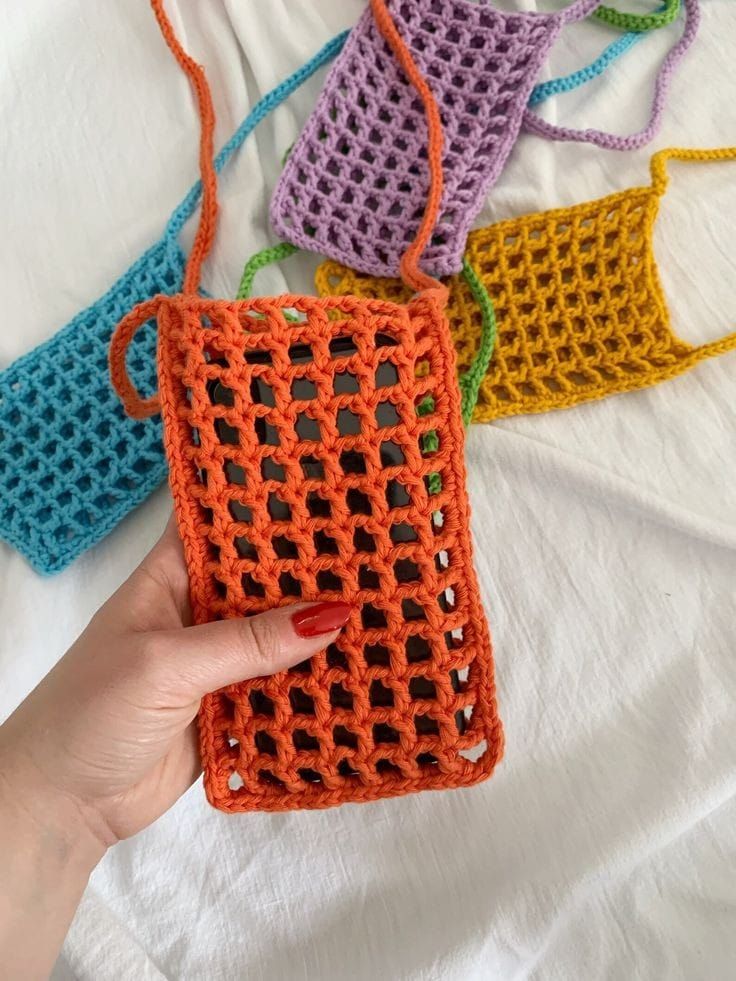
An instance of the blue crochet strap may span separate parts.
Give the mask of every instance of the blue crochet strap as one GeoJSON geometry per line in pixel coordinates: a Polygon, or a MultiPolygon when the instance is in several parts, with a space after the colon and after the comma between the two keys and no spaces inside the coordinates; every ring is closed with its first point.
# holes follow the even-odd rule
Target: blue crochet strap
{"type": "MultiPolygon", "coordinates": [[[[197,182],[174,212],[161,239],[140,256],[105,294],[71,320],[57,334],[0,372],[0,536],[26,557],[37,571],[48,574],[60,571],[109,532],[165,479],[167,471],[160,418],[136,421],[127,417],[109,379],[107,354],[114,327],[133,306],[160,293],[171,294],[181,291],[186,260],[175,236],[197,206],[201,188],[197,182]]],[[[314,58],[260,100],[215,159],[220,171],[257,124],[342,48],[347,33],[330,40],[314,58]]],[[[156,390],[156,327],[152,322],[139,331],[131,344],[127,362],[131,380],[143,394],[156,390]]]]}
{"type": "MultiPolygon", "coordinates": [[[[648,35],[640,32],[629,32],[622,35],[616,40],[607,46],[601,54],[590,64],[568,75],[549,80],[535,85],[530,96],[528,104],[532,108],[553,96],[569,92],[587,83],[604,73],[608,67],[640,41],[648,35]]],[[[654,13],[659,13],[667,10],[667,5],[663,4],[654,13]]]]}

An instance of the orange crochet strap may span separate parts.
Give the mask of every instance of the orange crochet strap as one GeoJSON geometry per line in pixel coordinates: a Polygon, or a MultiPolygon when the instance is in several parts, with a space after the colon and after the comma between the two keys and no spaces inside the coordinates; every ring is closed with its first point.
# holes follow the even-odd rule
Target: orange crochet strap
{"type": "MultiPolygon", "coordinates": [[[[568,407],[616,393],[643,388],[680,374],[706,358],[734,349],[736,333],[701,346],[692,346],[674,335],[656,264],[652,236],[660,199],[667,186],[666,163],[670,158],[685,161],[722,161],[736,158],[736,147],[713,150],[664,149],[652,158],[652,187],[635,188],[568,208],[552,210],[505,221],[470,233],[466,255],[494,302],[498,333],[493,357],[479,393],[473,420],[483,422],[511,415],[568,407]]],[[[318,294],[337,293],[405,302],[407,292],[401,281],[373,278],[329,261],[318,268],[316,280],[318,294]]],[[[450,278],[448,316],[461,372],[471,364],[480,328],[480,312],[462,276],[450,278]]]]}
{"type": "MultiPolygon", "coordinates": [[[[111,350],[112,377],[130,412],[155,412],[154,402],[143,403],[128,383],[124,362],[126,345],[138,325],[157,314],[159,393],[172,492],[189,573],[194,621],[247,615],[299,600],[345,598],[355,611],[334,646],[289,672],[240,684],[207,696],[200,707],[199,726],[207,796],[214,805],[228,811],[316,808],[416,791],[469,785],[489,776],[502,753],[503,737],[496,706],[491,645],[472,562],[463,456],[463,430],[454,354],[443,309],[447,290],[422,273],[417,264],[431,221],[402,267],[408,285],[423,290],[405,305],[353,298],[287,296],[234,301],[203,299],[191,291],[136,308],[119,326],[111,350]],[[286,311],[297,311],[296,323],[285,319],[286,311]]],[[[441,171],[434,175],[427,211],[431,215],[441,197],[441,171]]],[[[442,145],[439,118],[428,111],[430,143],[442,145]]],[[[372,3],[392,46],[402,43],[389,32],[382,0],[372,3]]]]}

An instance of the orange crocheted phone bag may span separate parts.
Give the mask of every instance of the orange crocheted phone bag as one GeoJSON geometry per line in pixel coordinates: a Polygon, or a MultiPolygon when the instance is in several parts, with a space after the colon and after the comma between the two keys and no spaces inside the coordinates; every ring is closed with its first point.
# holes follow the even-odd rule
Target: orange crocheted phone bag
{"type": "Polygon", "coordinates": [[[194,86],[201,116],[202,214],[181,295],[158,297],[135,308],[118,326],[110,350],[112,380],[129,414],[142,417],[161,410],[175,509],[189,572],[192,611],[195,622],[248,615],[297,600],[346,599],[355,611],[335,645],[289,672],[228,687],[203,699],[199,719],[206,792],[213,806],[229,811],[317,808],[420,791],[470,785],[490,775],[502,752],[502,731],[496,708],[491,645],[472,562],[463,456],[463,431],[453,349],[445,315],[446,289],[419,270],[417,263],[435,220],[442,191],[442,131],[437,108],[381,0],[371,0],[377,21],[427,108],[431,189],[422,229],[403,260],[403,278],[417,293],[407,305],[348,297],[285,296],[232,301],[198,297],[199,271],[215,234],[216,184],[211,164],[214,115],[204,73],[180,47],[158,0],[151,0],[165,39],[194,86]],[[151,317],[157,317],[159,396],[142,401],[127,377],[124,354],[135,331],[151,317]]]}

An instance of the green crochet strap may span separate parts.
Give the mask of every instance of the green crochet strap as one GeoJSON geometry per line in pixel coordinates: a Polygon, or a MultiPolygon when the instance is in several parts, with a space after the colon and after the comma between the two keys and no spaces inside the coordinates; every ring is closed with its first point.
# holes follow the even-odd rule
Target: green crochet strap
{"type": "Polygon", "coordinates": [[[626,31],[640,33],[663,27],[673,22],[679,14],[682,0],[665,0],[663,9],[647,14],[640,14],[625,12],[609,6],[603,6],[597,9],[593,16],[616,28],[626,31]]]}
{"type": "MultiPolygon", "coordinates": [[[[300,251],[298,247],[285,242],[272,247],[265,248],[254,255],[246,262],[241,279],[236,297],[237,300],[249,299],[252,294],[253,283],[256,275],[263,268],[276,263],[300,251]]],[[[288,316],[287,319],[294,319],[288,316]]]]}
{"type": "Polygon", "coordinates": [[[470,424],[474,410],[478,400],[480,385],[488,370],[497,338],[497,328],[494,308],[489,294],[467,258],[464,257],[462,270],[464,277],[481,312],[481,329],[479,347],[468,370],[459,377],[459,385],[461,392],[461,406],[463,420],[466,426],[470,424]]]}

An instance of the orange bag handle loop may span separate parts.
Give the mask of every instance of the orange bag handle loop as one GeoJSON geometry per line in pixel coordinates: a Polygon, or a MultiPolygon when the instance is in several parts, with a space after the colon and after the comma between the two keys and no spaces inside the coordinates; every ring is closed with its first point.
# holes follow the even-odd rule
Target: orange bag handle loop
{"type": "Polygon", "coordinates": [[[137,305],[118,323],[112,336],[108,356],[111,382],[122,403],[127,415],[135,419],[145,419],[160,412],[160,401],[157,393],[147,398],[142,397],[131,380],[127,370],[126,357],[128,347],[138,330],[146,323],[157,316],[165,297],[159,296],[137,305]]]}
{"type": "MultiPolygon", "coordinates": [[[[427,119],[428,135],[429,192],[423,218],[415,238],[402,257],[401,272],[404,282],[415,292],[431,294],[443,309],[449,296],[447,287],[420,269],[419,261],[438,219],[443,192],[443,128],[436,100],[397,29],[384,0],[370,0],[376,24],[423,103],[427,119]]],[[[202,201],[196,236],[187,262],[182,293],[196,296],[200,281],[202,265],[212,248],[217,224],[217,177],[213,162],[215,115],[210,88],[203,68],[183,49],[163,8],[163,0],[149,0],[165,41],[194,89],[200,121],[199,165],[202,185],[202,201]]],[[[156,315],[167,298],[160,296],[137,306],[117,325],[108,351],[112,383],[128,415],[141,420],[161,410],[158,395],[143,399],[131,381],[126,366],[126,351],[137,330],[156,315]]]]}

